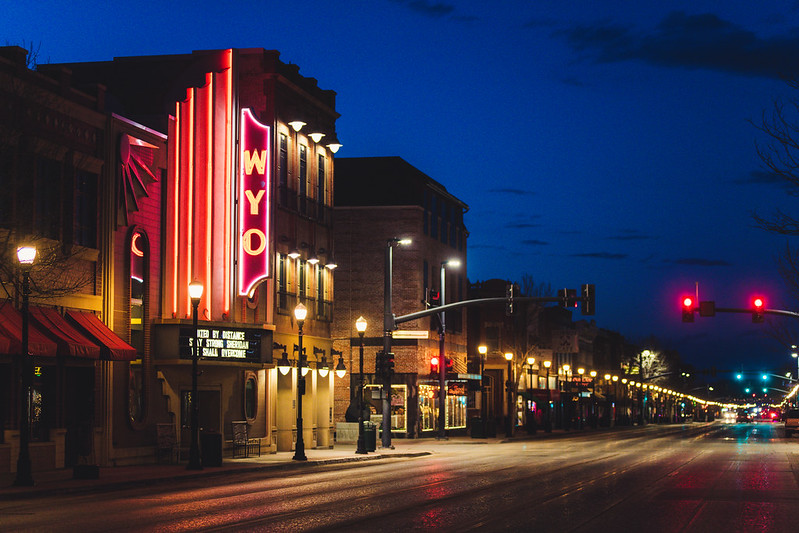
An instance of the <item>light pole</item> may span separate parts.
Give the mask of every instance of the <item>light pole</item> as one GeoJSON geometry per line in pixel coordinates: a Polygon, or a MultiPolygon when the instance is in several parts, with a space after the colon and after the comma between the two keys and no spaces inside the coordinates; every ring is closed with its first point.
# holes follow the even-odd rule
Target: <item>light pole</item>
{"type": "Polygon", "coordinates": [[[478,352],[480,355],[480,369],[481,383],[480,390],[481,394],[480,399],[482,437],[487,437],[487,422],[486,418],[487,414],[487,408],[485,378],[484,374],[485,366],[485,360],[487,352],[487,345],[478,345],[478,352]]]}
{"type": "Polygon", "coordinates": [[[583,429],[583,419],[582,396],[582,380],[585,373],[585,368],[579,367],[577,370],[579,377],[580,381],[578,385],[578,391],[577,389],[578,399],[578,419],[577,423],[578,429],[583,429]]]}
{"type": "Polygon", "coordinates": [[[596,429],[597,425],[596,408],[596,386],[595,388],[596,382],[597,371],[592,369],[589,373],[591,380],[591,419],[590,424],[593,429],[596,429]]]}
{"type": "MultiPolygon", "coordinates": [[[[413,241],[409,239],[391,238],[387,240],[384,260],[384,300],[383,335],[383,352],[387,354],[391,353],[392,334],[395,324],[392,309],[393,275],[393,246],[398,245],[409,245],[413,241]]],[[[391,376],[387,372],[383,377],[382,408],[383,415],[382,424],[382,434],[381,445],[385,448],[393,448],[391,442],[391,376]]]]}
{"type": "Polygon", "coordinates": [[[570,429],[571,421],[570,417],[571,405],[569,372],[571,368],[569,364],[563,364],[562,368],[564,376],[564,391],[569,404],[565,404],[561,399],[561,409],[563,416],[563,424],[566,430],[570,429]]]}
{"type": "Polygon", "coordinates": [[[358,403],[358,437],[356,454],[367,454],[368,452],[365,445],[363,411],[364,409],[363,402],[364,377],[363,375],[364,349],[364,336],[367,325],[367,321],[361,316],[355,322],[356,329],[358,333],[360,341],[359,346],[359,380],[358,403]]]}
{"type": "Polygon", "coordinates": [[[307,460],[304,447],[303,430],[302,401],[302,397],[305,392],[305,378],[302,371],[304,362],[303,339],[303,327],[307,314],[307,309],[302,303],[298,303],[294,310],[294,316],[298,325],[298,354],[297,377],[297,420],[296,424],[297,430],[297,436],[293,460],[303,461],[307,460]]]}
{"type": "Polygon", "coordinates": [[[613,424],[614,426],[618,424],[618,381],[619,379],[617,375],[613,375],[611,379],[613,383],[614,396],[613,399],[613,424]]]}
{"type": "MultiPolygon", "coordinates": [[[[439,394],[438,439],[447,439],[445,426],[446,422],[446,365],[445,346],[446,324],[446,312],[442,311],[440,315],[439,363],[439,394]]],[[[446,290],[446,266],[456,267],[460,265],[460,261],[456,259],[441,262],[440,273],[440,305],[444,306],[446,302],[445,296],[446,290]]]]}
{"type": "Polygon", "coordinates": [[[552,362],[549,360],[543,362],[546,370],[546,380],[547,398],[547,402],[545,414],[546,417],[545,422],[545,432],[550,434],[552,430],[551,413],[551,391],[549,381],[549,375],[552,362]]]}
{"type": "Polygon", "coordinates": [[[512,361],[514,354],[510,352],[506,352],[504,355],[507,361],[507,379],[506,383],[507,387],[507,404],[508,414],[506,424],[506,437],[509,438],[513,436],[513,401],[512,378],[512,361]]]}
{"type": "Polygon", "coordinates": [[[535,362],[535,358],[531,356],[528,356],[526,361],[528,366],[528,382],[527,386],[530,397],[529,401],[531,402],[531,408],[527,410],[530,419],[527,426],[529,433],[534,434],[536,430],[535,415],[533,409],[532,411],[533,395],[532,379],[533,373],[533,366],[535,362]]]}
{"type": "Polygon", "coordinates": [[[198,308],[204,289],[203,284],[197,280],[195,280],[189,284],[189,292],[192,308],[192,313],[193,333],[194,339],[192,353],[192,377],[190,426],[191,438],[190,443],[189,462],[187,466],[187,470],[202,470],[203,468],[199,446],[199,410],[198,387],[198,375],[199,341],[197,332],[198,328],[198,308]]]}
{"type": "Polygon", "coordinates": [[[22,246],[17,249],[17,255],[22,275],[22,304],[21,373],[22,373],[20,398],[19,451],[16,476],[14,486],[33,486],[32,470],[29,447],[30,433],[30,415],[31,393],[33,372],[31,355],[29,353],[29,330],[28,321],[29,317],[30,271],[36,255],[36,248],[31,246],[22,246]]]}
{"type": "MultiPolygon", "coordinates": [[[[797,345],[792,345],[791,347],[792,351],[791,355],[792,357],[797,359],[797,380],[799,380],[799,353],[797,350],[797,345]]],[[[794,405],[795,407],[799,407],[799,395],[795,395],[794,401],[794,405]]]]}

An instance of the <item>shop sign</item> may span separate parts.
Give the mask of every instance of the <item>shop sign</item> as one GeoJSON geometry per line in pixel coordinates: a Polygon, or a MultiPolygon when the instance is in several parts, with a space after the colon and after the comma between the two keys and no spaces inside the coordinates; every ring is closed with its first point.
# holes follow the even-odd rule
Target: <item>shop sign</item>
{"type": "Polygon", "coordinates": [[[260,123],[252,114],[251,109],[241,109],[241,135],[239,157],[239,178],[238,201],[239,223],[238,243],[239,253],[239,270],[238,291],[239,295],[249,295],[258,284],[269,276],[270,242],[270,169],[271,165],[270,140],[270,128],[260,123]]]}
{"type": "Polygon", "coordinates": [[[451,396],[467,396],[467,384],[464,382],[447,382],[447,394],[451,396]]]}
{"type": "Polygon", "coordinates": [[[256,329],[215,328],[199,327],[195,338],[193,327],[181,327],[180,332],[180,357],[186,359],[192,358],[192,349],[196,342],[199,349],[199,355],[202,359],[211,360],[239,361],[248,362],[260,362],[261,343],[264,332],[256,329]]]}

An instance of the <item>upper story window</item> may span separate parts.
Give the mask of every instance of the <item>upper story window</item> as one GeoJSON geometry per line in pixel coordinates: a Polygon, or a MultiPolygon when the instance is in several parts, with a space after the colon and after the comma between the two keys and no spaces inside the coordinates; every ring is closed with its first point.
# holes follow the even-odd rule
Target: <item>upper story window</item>
{"type": "Polygon", "coordinates": [[[307,168],[307,147],[304,145],[299,145],[299,194],[301,198],[307,197],[307,181],[308,177],[307,168]]]}
{"type": "Polygon", "coordinates": [[[286,206],[288,202],[288,136],[284,133],[279,133],[278,162],[279,199],[280,205],[286,206]]]}
{"type": "Polygon", "coordinates": [[[97,248],[97,189],[98,175],[78,169],[75,176],[73,228],[74,232],[73,240],[75,244],[91,248],[97,248]]]}
{"type": "Polygon", "coordinates": [[[36,229],[42,236],[56,240],[60,239],[61,219],[61,173],[62,163],[48,158],[40,157],[36,159],[34,191],[34,224],[36,229]]]}
{"type": "Polygon", "coordinates": [[[317,191],[317,202],[321,205],[326,205],[326,173],[325,158],[323,154],[319,154],[318,159],[318,168],[317,191]]]}

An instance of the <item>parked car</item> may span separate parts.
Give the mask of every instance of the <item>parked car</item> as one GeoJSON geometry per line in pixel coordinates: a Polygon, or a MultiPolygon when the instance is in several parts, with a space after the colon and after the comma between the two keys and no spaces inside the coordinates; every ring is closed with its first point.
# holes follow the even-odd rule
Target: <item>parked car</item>
{"type": "Polygon", "coordinates": [[[785,418],[785,436],[790,437],[795,431],[799,431],[799,409],[791,409],[786,412],[785,418]]]}

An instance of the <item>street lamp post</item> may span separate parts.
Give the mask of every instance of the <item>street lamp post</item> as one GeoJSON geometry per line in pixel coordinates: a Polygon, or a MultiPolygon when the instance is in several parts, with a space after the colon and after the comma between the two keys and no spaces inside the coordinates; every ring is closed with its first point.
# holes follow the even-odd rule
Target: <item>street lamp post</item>
{"type": "MultiPolygon", "coordinates": [[[[528,374],[528,382],[527,386],[530,397],[529,399],[532,408],[533,398],[533,385],[532,387],[533,366],[535,362],[535,358],[531,356],[527,356],[528,374]]],[[[534,412],[531,407],[527,412],[530,419],[527,426],[528,430],[531,434],[535,434],[536,430],[535,416],[534,412]]]]}
{"type": "Polygon", "coordinates": [[[595,429],[597,428],[596,403],[596,381],[597,371],[592,369],[589,373],[591,380],[591,419],[590,423],[592,428],[595,429]]]}
{"type": "Polygon", "coordinates": [[[197,330],[198,328],[198,308],[204,289],[203,284],[195,279],[189,286],[189,292],[192,308],[193,339],[192,360],[192,384],[190,404],[191,408],[190,419],[190,443],[189,462],[186,469],[193,470],[202,470],[203,468],[199,445],[199,410],[198,387],[198,365],[199,351],[197,330]]]}
{"type": "Polygon", "coordinates": [[[358,437],[356,454],[367,454],[368,452],[365,445],[363,411],[364,411],[363,401],[364,379],[363,371],[364,355],[364,336],[367,325],[367,321],[361,316],[356,321],[355,325],[359,336],[359,379],[358,402],[358,437]]]}
{"type": "Polygon", "coordinates": [[[22,275],[22,306],[21,371],[22,375],[20,396],[19,449],[16,477],[14,482],[14,486],[34,486],[29,446],[30,434],[30,411],[33,370],[31,357],[29,353],[29,327],[28,323],[29,315],[28,309],[30,292],[30,271],[36,255],[36,247],[22,246],[17,249],[17,255],[22,275]]]}
{"type": "Polygon", "coordinates": [[[545,432],[550,434],[552,430],[551,413],[551,391],[549,382],[549,378],[550,370],[552,362],[549,360],[543,362],[546,370],[546,380],[547,398],[547,402],[545,414],[545,432]]]}
{"type": "Polygon", "coordinates": [[[481,393],[480,400],[482,434],[483,438],[487,436],[487,401],[486,397],[485,374],[484,376],[485,368],[485,360],[487,352],[487,345],[478,345],[478,352],[480,355],[480,374],[481,378],[480,393],[481,393]]]}
{"type": "Polygon", "coordinates": [[[583,376],[585,372],[585,368],[579,367],[577,370],[579,377],[580,381],[577,392],[578,396],[578,429],[583,429],[583,418],[582,395],[582,382],[583,376]]]}
{"type": "MultiPolygon", "coordinates": [[[[387,240],[384,260],[384,300],[383,333],[383,352],[387,354],[391,353],[392,334],[395,324],[392,309],[393,275],[393,246],[398,245],[407,245],[412,243],[410,239],[391,238],[387,240]]],[[[381,444],[383,448],[393,448],[391,441],[391,377],[387,372],[383,377],[382,406],[383,417],[382,422],[382,435],[381,444]]]]}
{"type": "Polygon", "coordinates": [[[564,403],[563,396],[561,400],[561,411],[563,418],[563,423],[564,429],[569,430],[571,423],[570,414],[571,408],[570,385],[569,372],[571,368],[569,364],[562,365],[562,369],[564,376],[564,384],[563,388],[569,404],[564,403]]]}
{"type": "MultiPolygon", "coordinates": [[[[792,351],[791,356],[797,359],[797,380],[799,380],[799,353],[797,350],[797,345],[792,345],[791,347],[792,351]]],[[[799,395],[795,395],[794,398],[794,405],[795,407],[799,407],[799,395]]]]}
{"type": "Polygon", "coordinates": [[[305,378],[302,371],[304,362],[303,339],[303,327],[307,314],[307,309],[302,303],[298,303],[294,310],[294,316],[298,325],[298,354],[297,377],[297,420],[296,424],[297,430],[297,436],[293,460],[302,461],[308,460],[305,454],[303,431],[302,398],[305,392],[305,378]]]}
{"type": "MultiPolygon", "coordinates": [[[[438,439],[446,439],[446,363],[445,346],[446,324],[446,312],[442,311],[439,316],[440,320],[439,359],[439,394],[438,439]]],[[[440,273],[440,305],[444,306],[446,302],[446,266],[456,267],[460,265],[460,261],[456,259],[452,259],[447,261],[441,262],[440,273]]]]}
{"type": "Polygon", "coordinates": [[[507,379],[506,383],[507,387],[507,403],[508,414],[506,424],[506,437],[511,438],[513,435],[513,401],[512,378],[512,361],[514,354],[510,352],[506,352],[504,355],[507,361],[507,379]]]}

